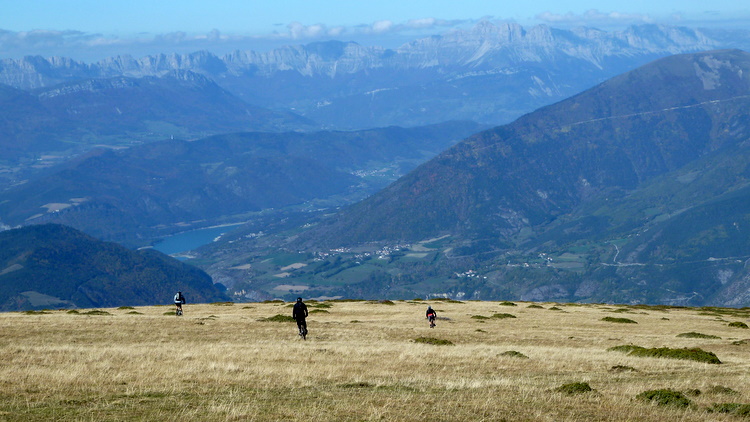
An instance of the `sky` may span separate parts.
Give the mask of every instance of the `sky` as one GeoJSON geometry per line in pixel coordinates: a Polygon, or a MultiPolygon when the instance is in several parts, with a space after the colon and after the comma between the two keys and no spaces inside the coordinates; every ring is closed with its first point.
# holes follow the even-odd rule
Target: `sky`
{"type": "Polygon", "coordinates": [[[476,0],[217,0],[208,1],[186,0],[0,0],[0,58],[19,58],[27,55],[62,56],[90,62],[118,54],[128,54],[138,57],[149,54],[206,50],[222,55],[235,49],[263,51],[286,44],[304,44],[315,41],[334,39],[393,48],[415,38],[469,27],[482,20],[516,22],[526,27],[542,24],[557,27],[588,26],[606,30],[617,30],[633,24],[650,23],[696,27],[725,27],[750,29],[750,1],[744,0],[596,0],[538,0],[534,1],[476,0]]]}

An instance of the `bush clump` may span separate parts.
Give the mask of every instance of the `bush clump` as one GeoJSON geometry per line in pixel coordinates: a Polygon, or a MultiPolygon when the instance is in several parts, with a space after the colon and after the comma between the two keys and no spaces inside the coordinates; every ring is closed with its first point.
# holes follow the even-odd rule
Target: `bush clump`
{"type": "Polygon", "coordinates": [[[731,322],[727,325],[730,327],[738,328],[747,329],[749,328],[747,324],[743,322],[737,321],[733,321],[735,322],[731,322]]]}
{"type": "Polygon", "coordinates": [[[116,309],[121,310],[131,310],[135,309],[134,307],[130,306],[121,306],[116,309]]]}
{"type": "Polygon", "coordinates": [[[544,309],[544,307],[536,304],[532,304],[527,307],[527,308],[534,309],[544,309]]]}
{"type": "Polygon", "coordinates": [[[414,342],[419,343],[435,345],[454,345],[451,341],[447,340],[434,338],[430,337],[419,337],[415,339],[414,338],[414,342]]]}
{"type": "Polygon", "coordinates": [[[483,320],[487,320],[491,318],[485,316],[479,315],[474,315],[470,317],[473,319],[483,320]]]}
{"type": "Polygon", "coordinates": [[[291,316],[278,314],[271,317],[264,318],[260,318],[258,321],[269,322],[294,322],[294,318],[291,316]]]}
{"type": "Polygon", "coordinates": [[[616,323],[620,323],[637,324],[637,322],[631,319],[625,318],[609,317],[605,317],[601,319],[603,321],[616,323]]]}
{"type": "Polygon", "coordinates": [[[234,302],[228,301],[223,301],[221,302],[214,302],[210,303],[211,305],[216,306],[233,306],[234,304],[234,302]]]}
{"type": "Polygon", "coordinates": [[[506,313],[497,313],[493,315],[492,314],[492,318],[500,319],[515,318],[517,317],[513,315],[506,313]]]}
{"type": "Polygon", "coordinates": [[[380,300],[376,303],[380,304],[389,305],[395,305],[395,303],[393,301],[389,300],[380,300]]]}
{"type": "Polygon", "coordinates": [[[504,301],[499,303],[500,306],[516,306],[518,305],[514,303],[509,301],[504,301]]]}
{"type": "Polygon", "coordinates": [[[692,401],[683,394],[677,391],[669,389],[659,389],[655,390],[651,390],[645,391],[637,395],[636,398],[645,401],[649,401],[662,406],[670,406],[682,408],[688,407],[692,405],[692,401]]]}
{"type": "Polygon", "coordinates": [[[692,338],[711,339],[721,339],[721,337],[713,335],[704,334],[696,332],[689,332],[685,333],[682,333],[677,335],[677,337],[684,338],[692,338]]]}
{"type": "Polygon", "coordinates": [[[584,382],[575,382],[571,383],[565,384],[555,389],[555,391],[569,395],[573,395],[585,393],[593,391],[593,389],[588,383],[584,382]]]}

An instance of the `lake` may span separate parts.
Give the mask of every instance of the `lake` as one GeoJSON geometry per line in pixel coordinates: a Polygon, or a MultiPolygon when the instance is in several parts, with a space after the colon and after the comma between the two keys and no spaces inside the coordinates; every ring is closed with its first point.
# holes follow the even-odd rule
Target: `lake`
{"type": "Polygon", "coordinates": [[[154,244],[153,248],[163,253],[170,255],[186,252],[212,242],[220,236],[232,230],[242,224],[234,224],[225,226],[211,227],[198,229],[176,234],[165,238],[154,244]]]}

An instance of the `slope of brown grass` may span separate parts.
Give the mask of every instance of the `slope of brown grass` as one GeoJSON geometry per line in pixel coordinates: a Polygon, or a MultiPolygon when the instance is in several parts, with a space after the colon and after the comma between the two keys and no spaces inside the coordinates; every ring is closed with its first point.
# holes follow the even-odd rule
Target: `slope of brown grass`
{"type": "MultiPolygon", "coordinates": [[[[294,322],[276,322],[267,318],[292,313],[286,304],[275,303],[186,305],[183,318],[164,314],[170,307],[139,307],[135,309],[104,309],[108,314],[69,313],[61,310],[35,314],[2,313],[0,321],[0,420],[17,421],[39,420],[282,421],[411,421],[422,420],[445,421],[705,421],[743,420],[731,414],[707,411],[718,403],[750,403],[750,346],[738,329],[730,327],[721,318],[698,309],[632,308],[637,324],[613,324],[601,320],[613,309],[602,305],[543,304],[542,309],[521,304],[508,319],[476,319],[471,316],[502,313],[499,302],[430,302],[442,318],[433,330],[424,319],[425,302],[396,302],[392,307],[373,302],[328,302],[327,312],[310,315],[308,341],[298,338],[294,322]],[[644,347],[699,348],[715,353],[722,361],[721,366],[682,360],[630,356],[606,350],[625,343],[644,347]],[[635,398],[643,391],[668,389],[689,394],[692,407],[661,406],[635,398]],[[587,383],[593,390],[573,395],[561,393],[559,387],[573,383],[587,383]],[[453,343],[450,347],[418,343],[415,338],[435,337],[453,343]],[[683,332],[699,332],[721,337],[717,339],[676,337],[683,332]],[[510,349],[529,358],[522,359],[506,354],[510,349]]],[[[747,321],[747,314],[733,316],[747,321]]]]}

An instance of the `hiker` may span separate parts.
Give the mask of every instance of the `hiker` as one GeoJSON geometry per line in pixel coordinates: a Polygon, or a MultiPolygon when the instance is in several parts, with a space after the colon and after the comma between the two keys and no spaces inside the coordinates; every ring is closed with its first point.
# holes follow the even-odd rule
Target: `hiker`
{"type": "Polygon", "coordinates": [[[434,328],[435,326],[436,313],[428,304],[428,308],[426,312],[426,318],[429,320],[430,324],[430,328],[434,328]]]}
{"type": "Polygon", "coordinates": [[[299,331],[299,335],[306,341],[307,328],[306,327],[306,318],[308,315],[308,311],[306,306],[303,302],[301,297],[298,297],[293,307],[293,311],[292,316],[297,323],[299,331]]]}
{"type": "Polygon", "coordinates": [[[182,305],[186,302],[185,298],[180,290],[175,294],[174,298],[174,302],[176,306],[176,315],[182,315],[183,313],[182,305]]]}

